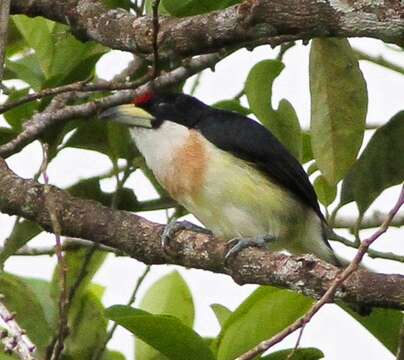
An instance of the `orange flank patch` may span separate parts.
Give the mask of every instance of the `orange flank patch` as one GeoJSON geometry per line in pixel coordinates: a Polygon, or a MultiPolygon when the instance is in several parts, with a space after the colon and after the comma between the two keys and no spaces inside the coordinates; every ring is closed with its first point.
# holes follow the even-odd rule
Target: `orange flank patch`
{"type": "Polygon", "coordinates": [[[174,199],[179,200],[184,197],[190,196],[192,198],[198,195],[199,191],[202,187],[205,175],[207,163],[207,157],[205,141],[199,133],[194,130],[190,130],[189,135],[184,145],[176,151],[170,164],[170,168],[162,180],[163,185],[174,199]]]}

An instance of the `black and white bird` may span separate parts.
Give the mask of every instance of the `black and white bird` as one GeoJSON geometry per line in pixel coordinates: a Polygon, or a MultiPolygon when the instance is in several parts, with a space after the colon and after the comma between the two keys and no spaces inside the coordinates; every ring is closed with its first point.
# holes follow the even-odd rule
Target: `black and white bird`
{"type": "Polygon", "coordinates": [[[138,149],[144,157],[148,166],[161,184],[176,201],[182,205],[219,238],[224,240],[247,239],[237,243],[230,251],[234,253],[249,243],[262,244],[270,239],[268,247],[273,250],[286,250],[293,254],[312,253],[335,265],[341,264],[326,239],[327,225],[319,206],[316,194],[302,166],[276,138],[264,126],[253,120],[234,112],[215,109],[190,96],[183,94],[159,94],[150,92],[136,98],[133,102],[107,110],[103,116],[130,126],[130,133],[138,149]]]}

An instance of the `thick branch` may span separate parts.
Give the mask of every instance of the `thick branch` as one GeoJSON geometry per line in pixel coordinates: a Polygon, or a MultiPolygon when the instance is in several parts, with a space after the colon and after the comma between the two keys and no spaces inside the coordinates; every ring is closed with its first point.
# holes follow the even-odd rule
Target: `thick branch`
{"type": "MultiPolygon", "coordinates": [[[[223,260],[227,245],[210,236],[185,230],[178,232],[170,244],[175,254],[175,258],[168,257],[161,247],[160,236],[164,227],[131,213],[122,211],[114,211],[93,201],[78,199],[52,186],[46,195],[54,199],[55,209],[63,235],[87,239],[108,246],[116,248],[147,264],[171,263],[230,275],[239,284],[248,283],[267,284],[294,289],[309,296],[318,297],[323,295],[340,271],[336,268],[310,255],[300,256],[289,256],[277,253],[272,253],[259,249],[246,249],[225,269],[223,260]]],[[[0,160],[0,210],[6,214],[19,215],[36,222],[48,231],[52,231],[51,221],[45,205],[44,186],[31,180],[23,180],[9,170],[4,160],[0,160]]],[[[337,293],[336,297],[348,302],[356,302],[368,305],[404,309],[404,276],[371,273],[366,271],[357,271],[337,293]]]]}
{"type": "MultiPolygon", "coordinates": [[[[296,39],[306,39],[323,36],[346,37],[370,37],[402,45],[404,41],[404,7],[399,0],[379,1],[358,0],[354,1],[308,0],[247,0],[239,5],[207,14],[183,18],[166,17],[161,19],[159,33],[159,56],[164,57],[172,55],[182,57],[216,51],[221,48],[254,42],[260,39],[266,39],[271,42],[270,37],[294,35],[296,39]]],[[[11,11],[15,14],[38,15],[70,25],[73,32],[85,39],[95,40],[112,48],[146,54],[153,54],[152,30],[154,25],[150,16],[136,17],[121,9],[107,10],[100,1],[86,0],[12,0],[11,11]]]]}

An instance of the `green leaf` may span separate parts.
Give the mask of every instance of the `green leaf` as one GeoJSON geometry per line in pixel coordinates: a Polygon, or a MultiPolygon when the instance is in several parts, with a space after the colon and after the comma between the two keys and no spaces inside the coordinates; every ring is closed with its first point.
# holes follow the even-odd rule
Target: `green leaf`
{"type": "Polygon", "coordinates": [[[102,0],[103,5],[108,8],[111,9],[120,8],[129,11],[131,7],[131,1],[129,0],[102,0]]]}
{"type": "Polygon", "coordinates": [[[368,100],[366,83],[359,67],[358,61],[350,46],[349,42],[345,39],[330,39],[322,38],[312,40],[309,69],[310,75],[311,110],[311,140],[316,161],[322,173],[330,184],[335,184],[342,179],[354,163],[362,143],[365,127],[368,100]]]}
{"type": "Polygon", "coordinates": [[[219,304],[212,304],[210,306],[215,314],[218,321],[221,327],[223,327],[228,318],[231,316],[232,313],[233,312],[223,305],[219,304]]]}
{"type": "MultiPolygon", "coordinates": [[[[187,284],[182,277],[177,271],[173,271],[157,281],[150,287],[141,301],[139,307],[141,309],[154,314],[162,314],[174,316],[178,319],[185,325],[192,328],[194,320],[194,306],[192,296],[187,284]]],[[[152,348],[140,340],[136,339],[135,348],[136,358],[143,359],[153,359],[158,353],[152,348]]]]}
{"type": "Polygon", "coordinates": [[[313,162],[309,165],[309,166],[307,170],[307,174],[310,176],[315,173],[315,172],[319,170],[315,161],[313,162]]]}
{"type": "Polygon", "coordinates": [[[94,177],[92,178],[84,179],[71,186],[67,189],[69,193],[73,196],[97,201],[106,206],[111,206],[112,194],[107,194],[101,190],[100,181],[100,177],[94,177]]]}
{"type": "MultiPolygon", "coordinates": [[[[89,199],[97,201],[106,206],[111,206],[113,199],[115,195],[115,191],[113,192],[102,192],[100,184],[101,177],[94,177],[92,178],[84,179],[71,186],[67,190],[71,195],[85,199],[89,199]]],[[[116,195],[117,197],[117,201],[116,205],[117,209],[129,211],[137,211],[139,208],[139,203],[133,190],[128,188],[122,187],[124,188],[119,189],[116,195]]]]}
{"type": "Polygon", "coordinates": [[[245,85],[245,93],[247,97],[251,111],[255,114],[261,123],[270,130],[277,139],[282,142],[285,146],[297,159],[301,159],[302,145],[302,135],[299,122],[295,111],[292,105],[286,100],[282,99],[277,110],[272,107],[272,88],[274,80],[278,77],[284,67],[283,63],[277,60],[263,60],[255,65],[249,72],[245,85]]]}
{"type": "MultiPolygon", "coordinates": [[[[87,260],[90,249],[79,249],[77,250],[65,251],[64,256],[67,269],[67,286],[68,292],[76,283],[78,278],[82,277],[82,266],[84,262],[87,262],[85,275],[81,279],[79,288],[76,291],[76,295],[79,299],[81,292],[85,292],[93,277],[103,263],[108,253],[101,251],[95,251],[92,255],[89,261],[87,260]]],[[[59,264],[55,269],[53,275],[52,282],[51,295],[55,300],[59,299],[60,289],[60,275],[59,264]]]]}
{"type": "Polygon", "coordinates": [[[28,84],[35,90],[37,91],[41,89],[45,80],[45,78],[40,67],[38,60],[35,54],[29,54],[16,60],[6,60],[5,75],[5,79],[17,79],[25,81],[28,84]]]}
{"type": "Polygon", "coordinates": [[[9,237],[8,237],[0,254],[0,267],[3,267],[5,261],[18,250],[25,245],[33,238],[37,235],[42,232],[42,228],[35,223],[28,220],[22,220],[15,225],[9,237]]]}
{"type": "Polygon", "coordinates": [[[35,54],[40,64],[43,74],[48,75],[50,72],[54,49],[54,40],[52,36],[52,31],[56,23],[41,17],[30,18],[24,15],[17,15],[13,17],[14,23],[22,36],[28,45],[30,47],[35,50],[35,54]]]}
{"type": "Polygon", "coordinates": [[[40,302],[32,289],[22,280],[18,277],[9,273],[1,272],[0,275],[0,293],[4,295],[4,299],[1,300],[11,312],[15,312],[17,321],[38,348],[38,355],[43,356],[52,335],[51,326],[48,322],[40,302]]]}
{"type": "MultiPolygon", "coordinates": [[[[145,311],[136,309],[126,306],[121,306],[117,305],[107,309],[106,313],[109,318],[130,331],[137,337],[157,350],[168,358],[174,360],[214,360],[214,356],[209,348],[201,337],[189,327],[175,317],[167,315],[153,315],[145,311]]],[[[144,360],[148,360],[153,358],[147,357],[139,357],[136,354],[136,358],[144,360]]]]}
{"type": "MultiPolygon", "coordinates": [[[[38,102],[29,102],[18,106],[4,113],[5,119],[15,132],[21,132],[23,127],[24,122],[32,117],[34,113],[38,108],[38,102]]],[[[29,92],[28,88],[17,90],[13,90],[8,98],[8,101],[13,101],[17,100],[22,97],[26,96],[29,92]]]]}
{"type": "Polygon", "coordinates": [[[94,66],[99,57],[107,51],[105,47],[93,42],[89,42],[83,43],[79,41],[69,33],[69,27],[46,19],[41,17],[31,18],[21,15],[13,16],[14,23],[27,44],[30,47],[35,51],[35,56],[40,66],[43,75],[47,81],[43,84],[48,87],[60,85],[79,80],[86,80],[94,71],[94,66]]]}
{"type": "Polygon", "coordinates": [[[242,2],[239,0],[181,0],[163,0],[162,3],[164,7],[170,15],[178,17],[190,16],[199,14],[206,13],[216,10],[223,9],[230,6],[242,2]]]}
{"type": "Polygon", "coordinates": [[[212,104],[212,107],[214,107],[218,109],[236,112],[242,115],[247,116],[251,113],[250,109],[247,108],[241,105],[239,100],[232,99],[230,100],[223,100],[212,104]]]}
{"type": "Polygon", "coordinates": [[[273,119],[275,111],[272,106],[272,88],[274,80],[278,77],[284,68],[284,64],[282,62],[275,60],[263,60],[253,66],[248,75],[245,85],[245,91],[251,111],[255,114],[260,121],[275,134],[276,130],[276,124],[273,119]]]}
{"type": "Polygon", "coordinates": [[[104,344],[107,334],[107,320],[105,316],[105,310],[97,295],[91,291],[87,291],[79,296],[73,303],[69,316],[69,326],[70,332],[65,342],[65,352],[68,359],[92,360],[95,351],[104,344]]]}
{"type": "Polygon", "coordinates": [[[95,73],[95,65],[98,60],[108,49],[97,43],[91,41],[84,43],[79,41],[69,33],[69,29],[67,26],[57,23],[52,31],[54,50],[50,72],[48,75],[47,87],[65,84],[81,80],[86,80],[95,73]]]}
{"type": "Polygon", "coordinates": [[[106,350],[103,355],[102,360],[124,360],[126,359],[124,355],[121,353],[117,351],[106,350]]]}
{"type": "Polygon", "coordinates": [[[84,122],[81,122],[75,132],[68,140],[65,145],[67,147],[71,147],[91,150],[103,153],[115,160],[119,158],[131,159],[138,153],[130,137],[128,129],[118,124],[108,123],[107,125],[105,122],[97,120],[88,120],[84,122]]]}
{"type": "Polygon", "coordinates": [[[302,133],[297,115],[295,110],[289,101],[282,99],[279,103],[278,109],[276,112],[277,120],[278,124],[277,129],[277,136],[290,152],[301,162],[302,156],[302,133]]]}
{"type": "Polygon", "coordinates": [[[53,300],[50,293],[51,287],[51,282],[41,279],[31,278],[20,278],[35,294],[42,308],[48,324],[50,325],[52,329],[55,329],[57,322],[57,317],[58,313],[56,305],[53,300]]]}
{"type": "MultiPolygon", "coordinates": [[[[152,6],[153,0],[145,0],[145,9],[146,15],[152,15],[152,6]]],[[[160,2],[158,12],[160,16],[168,16],[170,15],[168,11],[165,9],[164,4],[161,0],[160,2]]]]}
{"type": "Polygon", "coordinates": [[[324,176],[320,175],[315,179],[314,184],[313,184],[319,200],[324,206],[328,206],[329,205],[335,200],[337,193],[337,186],[335,185],[331,185],[329,184],[324,176]]]}
{"type": "Polygon", "coordinates": [[[314,157],[311,144],[311,136],[309,132],[303,132],[302,135],[302,163],[305,163],[313,159],[314,157]]]}
{"type": "Polygon", "coordinates": [[[15,356],[6,354],[3,349],[4,349],[3,345],[1,343],[0,348],[0,360],[15,360],[18,358],[15,356]]]}
{"type": "Polygon", "coordinates": [[[374,200],[380,195],[382,191],[394,185],[400,184],[404,179],[404,144],[403,138],[404,130],[404,110],[394,116],[383,126],[377,129],[358,160],[347,175],[342,184],[341,203],[346,204],[352,201],[356,202],[361,213],[364,213],[374,200]]]}
{"type": "Polygon", "coordinates": [[[377,308],[373,308],[370,315],[362,316],[344,304],[338,303],[339,306],[348,313],[360,323],[373,335],[394,355],[396,352],[398,347],[400,336],[400,329],[404,316],[402,312],[398,310],[377,308]]]}
{"type": "Polygon", "coordinates": [[[132,140],[129,133],[129,128],[120,124],[112,122],[107,123],[107,133],[109,146],[109,150],[110,156],[114,159],[124,158],[129,161],[135,157],[138,153],[132,140]]]}
{"type": "MultiPolygon", "coordinates": [[[[300,348],[295,350],[291,360],[318,360],[323,358],[324,356],[323,352],[318,349],[314,348],[300,348]]],[[[294,349],[287,349],[285,350],[277,351],[259,359],[266,360],[289,360],[288,356],[294,349]]]]}
{"type": "Polygon", "coordinates": [[[253,347],[263,340],[270,338],[305,314],[313,302],[313,300],[291,291],[287,290],[283,290],[268,286],[261,286],[241,304],[232,314],[226,322],[219,336],[218,353],[218,360],[232,360],[253,347]]]}
{"type": "Polygon", "coordinates": [[[96,151],[109,155],[108,136],[107,131],[107,127],[105,123],[100,121],[93,121],[91,118],[86,121],[81,122],[77,129],[74,133],[68,140],[64,146],[96,151]]]}
{"type": "Polygon", "coordinates": [[[12,130],[12,129],[4,127],[0,127],[0,145],[4,144],[8,142],[12,139],[18,134],[12,130]]]}
{"type": "Polygon", "coordinates": [[[6,48],[6,57],[8,58],[21,52],[26,48],[26,46],[25,42],[17,29],[13,21],[9,21],[8,26],[6,48]]]}

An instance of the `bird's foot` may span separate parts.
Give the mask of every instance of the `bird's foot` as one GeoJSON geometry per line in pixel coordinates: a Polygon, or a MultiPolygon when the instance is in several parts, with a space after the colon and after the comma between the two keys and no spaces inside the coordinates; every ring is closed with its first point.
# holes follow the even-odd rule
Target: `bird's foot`
{"type": "Polygon", "coordinates": [[[229,241],[228,240],[229,249],[226,253],[224,259],[224,263],[226,268],[229,263],[230,259],[236,255],[241,251],[246,248],[251,247],[266,248],[268,244],[276,239],[273,235],[261,235],[256,237],[244,238],[235,238],[229,241]]]}
{"type": "Polygon", "coordinates": [[[169,244],[175,233],[181,230],[188,230],[202,233],[212,235],[212,232],[209,230],[185,220],[181,221],[177,221],[175,217],[166,225],[162,234],[161,239],[161,245],[166,254],[170,255],[169,248],[169,244]]]}

